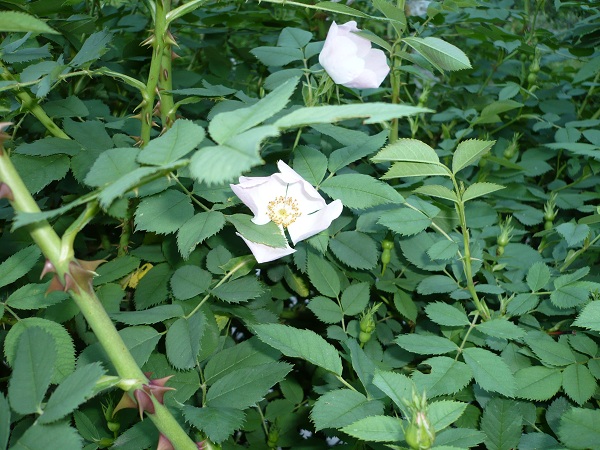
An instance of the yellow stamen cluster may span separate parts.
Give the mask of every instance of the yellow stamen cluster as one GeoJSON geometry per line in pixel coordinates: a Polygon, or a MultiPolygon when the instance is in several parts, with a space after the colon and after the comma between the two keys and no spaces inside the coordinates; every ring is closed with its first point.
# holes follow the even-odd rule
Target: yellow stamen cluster
{"type": "Polygon", "coordinates": [[[277,224],[287,228],[290,225],[301,215],[297,201],[290,197],[278,196],[267,204],[267,213],[270,219],[277,224]]]}

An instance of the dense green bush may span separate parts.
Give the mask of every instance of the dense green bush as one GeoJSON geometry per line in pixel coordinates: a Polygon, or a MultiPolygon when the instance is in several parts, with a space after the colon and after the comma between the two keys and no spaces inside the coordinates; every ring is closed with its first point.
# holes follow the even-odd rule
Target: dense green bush
{"type": "Polygon", "coordinates": [[[343,3],[266,0],[261,2],[0,0],[0,111],[0,293],[1,341],[0,448],[88,449],[203,448],[379,448],[600,449],[599,357],[600,329],[600,161],[600,12],[596,1],[525,0],[413,2],[378,0],[343,3]],[[341,24],[355,19],[362,36],[384,51],[391,69],[380,87],[358,89],[336,84],[319,64],[319,55],[333,20],[341,24]],[[320,212],[298,218],[296,206],[319,201],[320,212]],[[269,180],[259,194],[240,194],[242,187],[269,180]],[[299,221],[282,234],[277,220],[299,221]]]}

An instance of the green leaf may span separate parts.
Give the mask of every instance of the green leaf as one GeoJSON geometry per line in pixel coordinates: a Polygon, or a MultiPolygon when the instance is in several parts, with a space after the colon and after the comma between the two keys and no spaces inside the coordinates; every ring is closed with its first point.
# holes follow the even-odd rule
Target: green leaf
{"type": "Polygon", "coordinates": [[[205,433],[208,438],[216,444],[219,444],[230,436],[236,430],[242,428],[245,418],[245,413],[238,409],[227,407],[215,407],[205,406],[201,408],[185,405],[183,408],[183,413],[186,420],[199,430],[205,433]]]}
{"type": "Polygon", "coordinates": [[[477,182],[479,183],[474,183],[468,187],[462,195],[462,201],[465,202],[472,200],[479,197],[484,196],[497,191],[505,188],[505,186],[499,185],[494,183],[484,182],[477,182]]]}
{"type": "Polygon", "coordinates": [[[503,121],[499,114],[524,106],[523,104],[516,101],[509,99],[496,101],[484,107],[478,117],[472,124],[488,124],[503,121]]]}
{"type": "Polygon", "coordinates": [[[104,151],[96,160],[87,174],[84,180],[87,185],[94,187],[100,187],[116,181],[139,167],[139,165],[136,161],[139,151],[138,149],[128,148],[115,148],[104,151]]]}
{"type": "Polygon", "coordinates": [[[6,450],[8,443],[10,433],[11,423],[11,412],[9,403],[7,399],[2,392],[0,394],[0,450],[6,450]]]}
{"type": "Polygon", "coordinates": [[[436,433],[442,430],[458,420],[465,410],[468,404],[462,402],[447,400],[443,400],[429,403],[427,410],[427,414],[431,424],[436,433]]]}
{"type": "Polygon", "coordinates": [[[497,318],[478,324],[476,329],[485,334],[497,338],[512,340],[519,339],[525,336],[526,332],[524,330],[513,323],[503,318],[497,318]]]}
{"type": "Polygon", "coordinates": [[[386,227],[394,232],[404,236],[409,236],[417,234],[424,230],[431,225],[432,221],[431,219],[421,212],[410,208],[401,207],[396,209],[382,212],[377,223],[386,227]]]}
{"type": "Polygon", "coordinates": [[[145,309],[164,302],[168,296],[168,284],[172,273],[169,265],[165,263],[161,263],[156,265],[150,269],[143,278],[141,278],[134,294],[134,299],[137,310],[145,309]]]}
{"type": "Polygon", "coordinates": [[[321,322],[328,324],[342,323],[343,318],[343,314],[339,305],[335,302],[327,297],[318,296],[311,299],[308,305],[308,309],[314,313],[321,322]]]}
{"type": "Polygon", "coordinates": [[[399,36],[402,35],[406,27],[406,19],[405,14],[402,8],[397,7],[385,0],[374,0],[373,4],[383,15],[389,19],[391,24],[397,32],[399,36]]]}
{"type": "Polygon", "coordinates": [[[561,416],[558,434],[563,444],[570,449],[592,449],[597,447],[598,442],[600,442],[600,410],[595,409],[573,408],[561,416]]]}
{"type": "Polygon", "coordinates": [[[552,304],[561,309],[570,308],[581,305],[587,302],[589,299],[591,289],[597,289],[598,284],[584,281],[578,281],[563,285],[557,286],[558,278],[555,282],[556,290],[552,291],[550,297],[552,304]]]}
{"type": "Polygon", "coordinates": [[[534,293],[544,288],[550,279],[550,269],[544,262],[538,262],[531,266],[528,272],[526,280],[529,287],[534,293]]]}
{"type": "Polygon", "coordinates": [[[34,413],[41,413],[41,403],[50,384],[57,354],[55,342],[52,336],[44,330],[38,327],[32,327],[23,331],[18,340],[15,359],[12,365],[13,369],[8,388],[8,393],[12,409],[22,415],[34,413]]]}
{"type": "Polygon", "coordinates": [[[370,160],[376,163],[392,161],[412,162],[419,163],[440,164],[438,155],[433,148],[421,141],[414,139],[402,138],[386,146],[374,156],[370,160]]]}
{"type": "Polygon", "coordinates": [[[433,37],[420,38],[418,37],[405,37],[402,40],[420,54],[436,68],[441,72],[446,71],[455,71],[472,68],[469,59],[462,50],[451,44],[441,39],[433,37]]]}
{"type": "Polygon", "coordinates": [[[425,312],[432,321],[440,325],[455,327],[461,327],[468,326],[470,322],[466,314],[463,310],[448,304],[441,302],[436,302],[430,303],[425,307],[425,312]]]}
{"type": "Polygon", "coordinates": [[[327,170],[328,162],[327,157],[319,151],[311,147],[302,146],[298,146],[294,152],[293,169],[303,178],[311,184],[316,186],[322,181],[327,170]]]}
{"type": "Polygon", "coordinates": [[[383,413],[383,404],[378,401],[373,401],[368,399],[362,394],[356,391],[348,389],[339,389],[326,393],[317,399],[311,411],[311,418],[317,431],[327,428],[340,428],[353,423],[358,420],[365,417],[379,415],[383,413]]]}
{"type": "MultiPolygon", "coordinates": [[[[422,232],[414,236],[400,240],[400,246],[404,257],[412,264],[421,269],[431,271],[441,271],[448,263],[444,261],[433,261],[427,252],[435,243],[446,239],[433,233],[422,232]]],[[[436,278],[432,284],[439,286],[441,278],[436,278]]],[[[447,281],[444,285],[448,288],[451,282],[447,281]]],[[[457,288],[455,281],[453,290],[457,288]]]]}
{"type": "Polygon", "coordinates": [[[466,428],[450,428],[436,435],[435,440],[435,448],[439,448],[441,446],[449,446],[453,448],[475,448],[484,441],[486,435],[479,430],[466,428]]]}
{"type": "Polygon", "coordinates": [[[236,370],[224,376],[215,382],[209,389],[206,396],[206,405],[212,407],[223,407],[244,409],[253,405],[261,400],[275,384],[283,380],[292,369],[292,365],[281,362],[272,362],[258,366],[248,367],[236,370]]]}
{"type": "Polygon", "coordinates": [[[423,361],[422,364],[431,366],[428,374],[417,371],[412,372],[412,378],[419,391],[425,391],[430,398],[445,395],[453,395],[467,386],[473,377],[473,373],[469,366],[464,363],[445,356],[436,356],[423,361]]]}
{"type": "Polygon", "coordinates": [[[334,255],[344,264],[354,269],[371,269],[377,265],[378,259],[378,254],[376,242],[369,236],[358,231],[342,231],[329,241],[329,246],[334,255]]]}
{"type": "Polygon", "coordinates": [[[442,185],[423,185],[414,190],[414,192],[434,197],[445,199],[457,203],[458,199],[455,192],[442,185]]]}
{"type": "Polygon", "coordinates": [[[37,263],[41,255],[41,251],[36,245],[32,245],[21,250],[9,257],[3,262],[0,265],[0,287],[3,287],[17,280],[30,272],[37,263]]]}
{"type": "Polygon", "coordinates": [[[492,392],[497,392],[506,396],[510,397],[514,396],[516,386],[514,376],[509,367],[501,357],[485,349],[474,347],[463,349],[462,355],[465,361],[472,371],[476,382],[485,390],[492,392]]]}
{"type": "Polygon", "coordinates": [[[319,255],[313,252],[309,252],[307,260],[307,273],[310,280],[316,289],[322,294],[329,297],[336,297],[339,295],[341,287],[339,278],[336,271],[331,264],[319,255]]]}
{"type": "Polygon", "coordinates": [[[169,305],[162,305],[141,311],[137,311],[117,312],[110,315],[115,321],[130,325],[142,325],[159,323],[175,317],[183,316],[183,310],[181,306],[176,304],[171,304],[169,305]]]}
{"type": "Polygon", "coordinates": [[[14,151],[16,153],[33,156],[49,156],[57,154],[65,154],[69,156],[74,156],[81,152],[82,148],[81,144],[74,140],[70,140],[54,137],[47,137],[31,142],[22,144],[16,147],[14,151]]]}
{"type": "Polygon", "coordinates": [[[266,289],[254,275],[249,275],[223,284],[211,290],[211,294],[223,301],[230,303],[238,303],[250,300],[259,297],[266,289]]]}
{"type": "Polygon", "coordinates": [[[600,301],[592,301],[585,306],[580,313],[576,319],[573,323],[573,325],[583,328],[587,328],[594,331],[600,331],[600,301]]]}
{"type": "Polygon", "coordinates": [[[177,232],[194,214],[194,208],[188,195],[173,189],[168,190],[142,200],[138,206],[135,213],[135,222],[136,230],[141,230],[153,232],[160,234],[167,234],[177,232]]]}
{"type": "Polygon", "coordinates": [[[349,286],[342,292],[341,301],[341,307],[344,315],[349,316],[354,316],[360,314],[367,306],[370,299],[370,285],[366,282],[361,282],[349,286]]]}
{"type": "Polygon", "coordinates": [[[138,162],[144,164],[161,166],[176,161],[189,153],[193,150],[204,140],[205,132],[203,128],[189,120],[183,119],[178,119],[166,133],[155,139],[152,139],[140,152],[138,158],[138,162]]]}
{"type": "Polygon", "coordinates": [[[576,224],[571,222],[567,222],[559,225],[555,227],[556,231],[565,239],[569,248],[578,247],[588,236],[590,232],[589,226],[585,224],[576,224]]]}
{"type": "Polygon", "coordinates": [[[341,375],[342,371],[342,366],[341,359],[336,349],[315,332],[308,330],[297,329],[290,326],[275,324],[263,324],[252,327],[256,334],[261,340],[272,347],[276,348],[288,357],[295,357],[304,359],[337,375],[341,375]]]}
{"type": "Polygon", "coordinates": [[[23,180],[30,193],[37,193],[52,182],[64,178],[69,170],[70,163],[68,157],[60,154],[43,157],[38,157],[16,154],[11,157],[12,162],[19,173],[26,173],[27,175],[23,180]]]}
{"type": "Polygon", "coordinates": [[[509,450],[517,448],[521,435],[523,418],[519,404],[514,401],[497,398],[493,398],[487,403],[482,416],[480,429],[486,434],[485,444],[488,450],[509,450]]]}
{"type": "Polygon", "coordinates": [[[564,392],[573,400],[581,406],[589,400],[595,392],[597,385],[595,378],[592,375],[587,367],[582,364],[576,363],[568,366],[563,370],[562,384],[564,392]]]}
{"type": "Polygon", "coordinates": [[[78,68],[88,63],[98,60],[102,55],[108,51],[108,46],[113,36],[111,32],[105,31],[99,31],[92,34],[86,39],[81,48],[70,63],[71,66],[78,68]]]}
{"type": "Polygon", "coordinates": [[[96,383],[105,373],[100,363],[94,363],[79,368],[65,379],[52,394],[48,400],[43,413],[38,419],[38,423],[45,424],[53,422],[62,418],[74,410],[80,405],[94,394],[96,383]]]}
{"type": "Polygon", "coordinates": [[[515,395],[517,397],[535,401],[543,401],[548,400],[554,396],[561,387],[563,378],[560,370],[549,368],[542,366],[533,366],[521,369],[515,373],[515,377],[517,389],[515,395]]]}
{"type": "Polygon", "coordinates": [[[97,276],[93,279],[95,287],[97,286],[118,280],[126,276],[139,268],[140,263],[140,259],[130,255],[125,256],[121,256],[113,259],[99,266],[96,270],[97,276]]]}
{"type": "Polygon", "coordinates": [[[341,431],[361,440],[376,442],[401,442],[404,438],[404,434],[401,420],[400,419],[379,415],[363,418],[342,428],[341,431]]]}
{"type": "MultiPolygon", "coordinates": [[[[454,291],[459,288],[456,281],[450,277],[445,275],[432,275],[425,278],[418,284],[417,291],[419,294],[428,295],[438,293],[449,293],[454,291]]],[[[450,310],[451,317],[453,317],[452,313],[450,310]]],[[[452,327],[457,325],[448,325],[452,327]]]]}
{"type": "Polygon", "coordinates": [[[304,57],[302,50],[299,48],[284,47],[264,46],[254,48],[250,51],[259,61],[268,66],[281,67],[295,61],[301,61],[304,57]]]}
{"type": "Polygon", "coordinates": [[[203,312],[199,311],[188,318],[179,318],[168,329],[165,342],[166,346],[166,353],[170,363],[176,368],[180,370],[191,369],[197,365],[201,339],[205,331],[206,319],[203,312]]]}
{"type": "Polygon", "coordinates": [[[177,234],[177,243],[180,253],[184,259],[188,259],[192,251],[201,243],[221,230],[225,224],[225,216],[220,211],[209,211],[196,214],[184,223],[179,230],[177,234]]]}
{"type": "Polygon", "coordinates": [[[439,241],[432,245],[427,252],[428,256],[433,260],[446,260],[453,259],[457,254],[459,250],[458,244],[456,242],[449,240],[442,240],[444,241],[439,241]]]}
{"type": "Polygon", "coordinates": [[[404,202],[403,198],[395,189],[390,186],[367,175],[359,174],[342,174],[325,180],[321,185],[321,189],[333,199],[340,199],[345,206],[351,208],[360,210],[383,204],[394,203],[399,204],[404,202]]]}
{"type": "Polygon", "coordinates": [[[43,21],[27,13],[14,11],[0,11],[0,31],[3,32],[42,33],[55,34],[61,34],[49,26],[43,21]]]}
{"type": "Polygon", "coordinates": [[[271,246],[277,248],[281,248],[285,247],[287,243],[285,237],[276,223],[270,222],[264,225],[257,225],[252,222],[252,217],[244,214],[234,214],[226,217],[226,219],[237,229],[235,230],[250,241],[271,246]]]}
{"type": "Polygon", "coordinates": [[[431,335],[422,335],[412,333],[414,334],[406,334],[396,337],[395,342],[407,351],[418,354],[425,355],[438,355],[453,352],[458,350],[458,347],[455,343],[444,337],[431,335]]]}
{"type": "Polygon", "coordinates": [[[385,174],[380,179],[391,179],[407,177],[443,176],[450,176],[450,172],[445,166],[436,164],[426,163],[402,162],[395,162],[385,174]]]}
{"type": "Polygon", "coordinates": [[[84,102],[75,96],[69,96],[69,97],[62,99],[52,101],[45,103],[44,109],[49,116],[54,118],[77,117],[85,117],[89,115],[89,111],[84,102]]]}
{"type": "Polygon", "coordinates": [[[180,267],[176,270],[171,278],[170,283],[174,297],[180,300],[187,300],[207,291],[212,281],[212,276],[209,271],[204,270],[197,266],[193,265],[185,265],[180,267]]]}
{"type": "Polygon", "coordinates": [[[332,174],[354,162],[380,149],[387,139],[388,134],[385,130],[375,135],[371,136],[359,132],[358,137],[345,144],[342,142],[346,146],[333,151],[329,156],[329,169],[332,174]]]}
{"type": "Polygon", "coordinates": [[[408,415],[409,413],[406,403],[412,398],[412,394],[415,388],[414,383],[406,376],[400,373],[385,371],[377,371],[373,378],[373,384],[386,394],[405,415],[408,415]]]}
{"type": "Polygon", "coordinates": [[[495,142],[496,141],[485,141],[474,139],[463,141],[458,145],[456,150],[454,153],[452,163],[452,172],[455,174],[464,168],[474,164],[477,160],[490,151],[495,142]]]}
{"type": "Polygon", "coordinates": [[[576,363],[577,362],[574,354],[570,348],[566,343],[554,341],[553,338],[544,332],[540,331],[531,331],[524,337],[524,341],[545,366],[546,365],[561,367],[576,363]]]}
{"type": "Polygon", "coordinates": [[[82,449],[82,441],[81,437],[74,428],[65,423],[48,425],[35,424],[28,428],[19,439],[11,448],[11,450],[29,450],[39,448],[41,443],[45,449],[64,449],[75,450],[82,449]]]}
{"type": "Polygon", "coordinates": [[[17,345],[23,332],[33,327],[39,327],[51,335],[56,345],[56,361],[51,376],[51,383],[59,383],[71,373],[73,372],[75,365],[75,349],[71,337],[65,328],[61,325],[53,321],[36,317],[30,317],[19,320],[16,324],[12,326],[4,341],[4,351],[6,359],[10,366],[13,366],[17,352],[17,345]]]}
{"type": "Polygon", "coordinates": [[[268,94],[253,105],[235,110],[221,113],[216,115],[211,121],[208,129],[211,136],[218,144],[224,144],[232,137],[244,132],[268,119],[280,111],[286,106],[298,83],[298,78],[292,78],[268,94]]]}
{"type": "Polygon", "coordinates": [[[153,328],[149,326],[132,326],[118,331],[125,344],[136,362],[140,367],[144,365],[154,350],[162,335],[153,328]]]}
{"type": "Polygon", "coordinates": [[[281,129],[296,128],[314,124],[332,123],[348,119],[359,118],[364,118],[363,124],[368,124],[384,122],[392,119],[416,115],[422,113],[431,112],[430,109],[405,105],[372,102],[370,103],[339,105],[331,105],[299,108],[277,120],[274,125],[281,129]]]}

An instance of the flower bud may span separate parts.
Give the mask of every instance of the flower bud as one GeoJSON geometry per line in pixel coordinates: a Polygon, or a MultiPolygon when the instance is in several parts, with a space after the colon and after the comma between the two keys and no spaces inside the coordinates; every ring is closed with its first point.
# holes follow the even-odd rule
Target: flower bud
{"type": "Polygon", "coordinates": [[[364,344],[370,340],[372,334],[375,330],[376,326],[376,322],[374,318],[374,315],[380,306],[381,304],[379,303],[364,311],[361,317],[359,325],[360,326],[359,341],[362,344],[364,344]]]}

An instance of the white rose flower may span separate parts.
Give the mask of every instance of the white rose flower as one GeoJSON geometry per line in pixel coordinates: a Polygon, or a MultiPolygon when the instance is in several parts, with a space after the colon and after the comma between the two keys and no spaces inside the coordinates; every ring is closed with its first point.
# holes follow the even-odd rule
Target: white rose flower
{"type": "MultiPolygon", "coordinates": [[[[239,184],[230,185],[233,191],[254,214],[253,222],[258,225],[264,225],[271,221],[279,225],[282,235],[286,229],[293,244],[308,238],[329,227],[332,221],[336,219],[342,213],[343,206],[340,200],[336,200],[328,204],[313,186],[281,160],[277,164],[280,172],[267,177],[239,177],[239,184]]],[[[259,263],[271,261],[296,252],[288,245],[281,249],[250,241],[239,234],[246,243],[259,263]]]]}
{"type": "Polygon", "coordinates": [[[390,71],[385,54],[382,50],[371,48],[370,41],[354,33],[359,30],[354,20],[338,26],[334,21],[330,28],[322,50],[319,56],[319,62],[335,83],[348,87],[362,89],[379,87],[390,71]]]}

